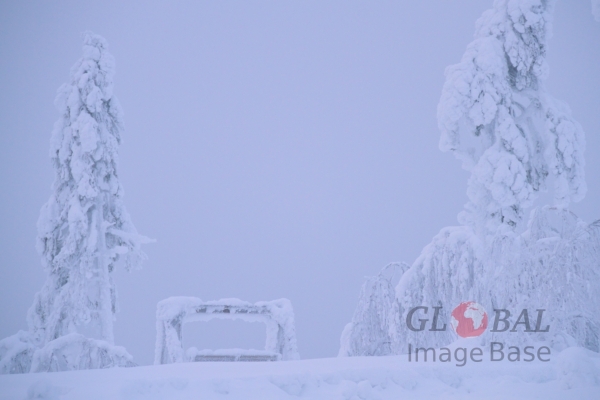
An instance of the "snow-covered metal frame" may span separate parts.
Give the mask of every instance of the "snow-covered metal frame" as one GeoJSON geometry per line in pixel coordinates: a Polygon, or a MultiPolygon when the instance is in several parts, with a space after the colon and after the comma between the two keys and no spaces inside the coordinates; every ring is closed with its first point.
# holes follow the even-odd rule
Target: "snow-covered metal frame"
{"type": "Polygon", "coordinates": [[[199,298],[189,297],[172,297],[159,302],[157,306],[157,335],[155,353],[155,364],[177,363],[187,361],[264,361],[291,360],[299,358],[295,332],[293,309],[288,299],[258,302],[254,304],[233,298],[214,301],[203,301],[199,298]],[[182,328],[184,323],[196,321],[208,321],[212,319],[227,319],[234,320],[238,319],[250,322],[260,321],[266,323],[266,342],[264,351],[238,350],[233,349],[212,351],[204,350],[199,352],[192,349],[188,349],[187,356],[183,348],[182,328]]]}

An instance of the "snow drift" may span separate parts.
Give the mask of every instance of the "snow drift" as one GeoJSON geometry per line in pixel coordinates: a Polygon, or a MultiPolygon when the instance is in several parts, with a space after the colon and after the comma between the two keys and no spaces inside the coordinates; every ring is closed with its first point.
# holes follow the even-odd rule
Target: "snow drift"
{"type": "Polygon", "coordinates": [[[188,363],[148,366],[124,369],[118,368],[99,370],[75,371],[46,374],[0,375],[0,399],[92,400],[97,399],[163,399],[176,400],[199,399],[247,399],[382,400],[415,399],[422,400],[446,398],[475,399],[573,399],[588,400],[597,399],[600,392],[600,359],[598,354],[581,348],[567,348],[548,363],[539,362],[516,365],[508,362],[469,364],[463,367],[436,363],[409,363],[406,356],[339,358],[257,363],[188,363]]]}

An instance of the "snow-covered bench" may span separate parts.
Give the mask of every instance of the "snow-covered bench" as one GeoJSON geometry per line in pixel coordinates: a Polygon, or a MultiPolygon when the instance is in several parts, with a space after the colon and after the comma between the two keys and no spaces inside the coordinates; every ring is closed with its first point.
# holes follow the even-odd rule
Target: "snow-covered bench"
{"type": "Polygon", "coordinates": [[[157,336],[155,352],[155,364],[163,364],[190,361],[273,361],[298,359],[293,310],[289,300],[283,299],[252,304],[238,299],[223,299],[216,301],[205,301],[192,297],[172,297],[157,303],[157,336]],[[222,319],[238,319],[250,322],[261,321],[265,323],[267,329],[266,342],[264,351],[235,349],[217,350],[198,350],[191,348],[184,352],[182,334],[182,327],[184,323],[195,321],[208,321],[215,318],[222,319]]]}

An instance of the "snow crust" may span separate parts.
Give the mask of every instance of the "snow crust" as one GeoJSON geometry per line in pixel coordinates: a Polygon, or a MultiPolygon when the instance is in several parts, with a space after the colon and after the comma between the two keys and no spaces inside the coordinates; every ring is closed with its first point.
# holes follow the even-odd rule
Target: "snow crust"
{"type": "Polygon", "coordinates": [[[263,400],[304,398],[318,400],[348,399],[355,400],[417,399],[422,400],[447,398],[470,399],[571,399],[589,400],[597,399],[600,392],[600,359],[597,354],[581,348],[567,348],[547,363],[537,362],[527,363],[485,362],[457,367],[452,364],[409,362],[406,356],[338,358],[290,361],[271,363],[188,363],[128,368],[62,372],[49,374],[0,375],[0,399],[92,400],[99,399],[162,399],[177,400],[200,399],[259,399],[263,400]]]}

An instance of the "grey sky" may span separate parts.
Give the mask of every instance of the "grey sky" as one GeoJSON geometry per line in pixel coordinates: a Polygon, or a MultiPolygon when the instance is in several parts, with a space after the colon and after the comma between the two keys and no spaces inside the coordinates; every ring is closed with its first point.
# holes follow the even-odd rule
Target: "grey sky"
{"type": "MultiPolygon", "coordinates": [[[[49,196],[53,175],[48,156],[50,130],[59,116],[52,103],[58,87],[68,79],[69,69],[81,55],[81,31],[91,30],[107,38],[117,64],[115,91],[125,112],[126,131],[120,153],[120,177],[126,192],[125,203],[139,232],[158,240],[145,248],[150,258],[141,271],[116,276],[121,308],[115,326],[116,343],[125,346],[142,365],[152,362],[155,336],[154,315],[157,301],[172,295],[188,295],[210,300],[233,296],[250,301],[290,298],[295,308],[299,350],[303,359],[336,355],[341,331],[352,315],[364,276],[374,274],[391,260],[411,262],[442,227],[456,224],[456,216],[466,201],[467,174],[451,155],[439,152],[436,110],[447,65],[458,62],[473,34],[475,21],[493,2],[477,0],[432,0],[424,1],[300,1],[46,2],[16,1],[0,3],[0,313],[0,338],[26,328],[25,315],[45,277],[34,247],[39,210],[49,196]]],[[[548,55],[551,75],[546,85],[554,96],[568,103],[587,135],[586,171],[589,190],[585,199],[571,208],[587,222],[600,217],[600,27],[593,19],[589,0],[559,0],[548,55]]],[[[203,340],[189,342],[199,347],[256,347],[263,330],[236,323],[210,326],[211,322],[188,330],[203,340]],[[242,330],[240,335],[226,330],[228,325],[242,330]]]]}

